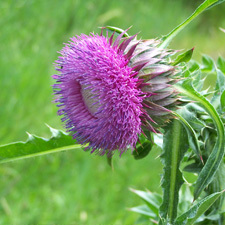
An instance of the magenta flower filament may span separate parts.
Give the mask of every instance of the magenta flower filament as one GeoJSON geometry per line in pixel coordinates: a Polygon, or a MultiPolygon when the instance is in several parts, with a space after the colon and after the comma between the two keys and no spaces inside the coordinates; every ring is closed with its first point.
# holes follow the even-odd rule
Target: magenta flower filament
{"type": "Polygon", "coordinates": [[[71,39],[60,52],[61,55],[56,62],[56,69],[60,73],[52,77],[57,80],[53,87],[57,97],[55,101],[60,108],[58,112],[65,124],[66,128],[81,145],[89,144],[87,148],[102,155],[106,153],[110,154],[115,150],[119,150],[121,154],[129,148],[134,148],[140,134],[147,130],[154,132],[158,132],[156,116],[162,118],[170,112],[170,107],[177,101],[174,97],[174,92],[170,84],[173,80],[170,76],[174,74],[174,67],[164,64],[164,58],[171,54],[169,51],[161,50],[156,47],[157,43],[155,40],[143,41],[136,41],[136,35],[124,39],[122,32],[113,42],[114,34],[110,37],[96,34],[76,36],[71,39]]]}

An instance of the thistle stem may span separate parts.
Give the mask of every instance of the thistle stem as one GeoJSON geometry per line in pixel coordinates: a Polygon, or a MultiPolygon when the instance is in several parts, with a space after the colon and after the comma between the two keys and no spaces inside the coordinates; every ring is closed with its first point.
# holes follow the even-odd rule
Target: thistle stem
{"type": "Polygon", "coordinates": [[[195,18],[199,15],[209,7],[215,3],[219,1],[220,0],[205,0],[194,12],[194,13],[189,17],[182,23],[175,28],[168,34],[162,38],[162,43],[158,46],[161,48],[166,48],[175,36],[187,25],[195,18]]]}

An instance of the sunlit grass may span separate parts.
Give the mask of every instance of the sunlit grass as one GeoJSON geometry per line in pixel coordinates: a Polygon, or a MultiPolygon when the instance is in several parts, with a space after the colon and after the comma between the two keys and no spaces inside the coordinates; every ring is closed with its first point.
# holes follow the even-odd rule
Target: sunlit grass
{"type": "Polygon", "coordinates": [[[115,156],[114,171],[106,164],[106,158],[97,156],[81,151],[73,151],[65,153],[57,153],[51,156],[39,157],[23,161],[19,161],[2,165],[1,170],[1,178],[4,182],[0,184],[1,190],[0,211],[1,213],[0,224],[22,224],[22,220],[29,224],[91,224],[97,220],[99,224],[117,224],[132,224],[136,217],[136,215],[125,210],[126,208],[140,203],[139,199],[131,193],[127,188],[130,187],[141,189],[151,187],[152,192],[159,190],[159,179],[155,180],[154,176],[159,176],[161,172],[159,159],[155,159],[160,152],[154,149],[150,156],[152,159],[147,158],[141,161],[136,161],[128,154],[120,159],[115,156]],[[145,171],[148,167],[153,168],[145,171]]]}

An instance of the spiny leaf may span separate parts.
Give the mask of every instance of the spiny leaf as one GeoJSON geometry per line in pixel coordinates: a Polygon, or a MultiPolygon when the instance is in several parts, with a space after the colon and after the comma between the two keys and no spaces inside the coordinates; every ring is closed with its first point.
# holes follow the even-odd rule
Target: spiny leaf
{"type": "Polygon", "coordinates": [[[178,117],[184,126],[188,134],[188,138],[189,144],[191,148],[196,154],[201,161],[202,161],[202,157],[199,144],[198,141],[197,136],[194,130],[187,120],[182,116],[185,112],[186,113],[188,112],[185,110],[181,111],[177,111],[179,112],[177,113],[174,112],[174,115],[178,117]]]}
{"type": "Polygon", "coordinates": [[[221,96],[220,102],[221,106],[223,112],[225,112],[225,90],[224,90],[221,96]]]}
{"type": "Polygon", "coordinates": [[[171,64],[174,66],[182,62],[187,62],[191,60],[193,54],[194,48],[193,48],[189,50],[177,56],[177,57],[173,63],[171,64]]]}
{"type": "Polygon", "coordinates": [[[196,90],[201,91],[204,85],[204,79],[206,79],[202,77],[202,73],[201,70],[196,70],[198,71],[195,71],[191,74],[193,79],[194,79],[193,82],[193,86],[196,90]]]}
{"type": "Polygon", "coordinates": [[[150,221],[154,221],[152,224],[156,224],[155,223],[155,220],[150,218],[149,217],[144,215],[140,215],[140,217],[136,220],[134,224],[136,225],[141,224],[139,225],[144,224],[149,224],[150,221]]]}
{"type": "MultiPolygon", "coordinates": [[[[207,195],[209,195],[213,193],[218,192],[222,190],[225,190],[225,172],[224,174],[225,168],[225,164],[223,163],[221,163],[221,164],[215,176],[215,177],[212,182],[211,182],[206,190],[207,195]]],[[[210,206],[210,210],[207,211],[207,214],[218,212],[222,212],[223,211],[222,207],[224,202],[225,194],[224,192],[215,202],[211,208],[210,206]]]]}
{"type": "Polygon", "coordinates": [[[205,108],[205,109],[213,120],[217,130],[217,140],[215,145],[205,165],[199,175],[196,183],[194,197],[195,199],[198,198],[201,193],[212,180],[215,174],[219,167],[224,155],[224,153],[225,147],[224,149],[225,137],[224,126],[217,112],[213,106],[212,106],[208,100],[201,95],[193,88],[190,80],[187,80],[182,83],[182,86],[180,86],[176,85],[176,87],[180,92],[181,93],[187,96],[191,99],[195,101],[200,105],[205,108]]]}
{"type": "Polygon", "coordinates": [[[192,60],[188,63],[188,70],[189,68],[190,72],[193,72],[200,69],[200,66],[196,61],[192,60]]]}
{"type": "Polygon", "coordinates": [[[156,219],[157,217],[157,215],[153,212],[151,210],[147,205],[142,205],[140,206],[129,208],[130,211],[136,212],[142,215],[148,216],[149,217],[153,219],[156,219]]]}
{"type": "Polygon", "coordinates": [[[177,218],[175,222],[175,225],[190,225],[194,224],[194,223],[209,207],[220,197],[223,192],[224,191],[220,192],[214,193],[204,198],[197,203],[193,206],[186,212],[177,218]]]}
{"type": "Polygon", "coordinates": [[[222,70],[216,69],[217,77],[216,86],[214,94],[211,100],[211,102],[214,106],[216,108],[220,110],[221,111],[220,105],[221,95],[225,89],[225,74],[224,74],[220,71],[222,70]]]}
{"type": "Polygon", "coordinates": [[[162,181],[163,195],[163,202],[160,208],[160,214],[161,220],[168,220],[172,225],[177,215],[179,189],[183,183],[183,178],[179,167],[182,159],[189,146],[188,143],[188,139],[186,131],[182,124],[178,120],[174,119],[165,129],[166,133],[165,131],[163,142],[163,154],[161,155],[162,161],[164,165],[164,172],[162,181]]]}
{"type": "Polygon", "coordinates": [[[206,126],[206,124],[204,120],[201,120],[200,116],[203,115],[207,115],[206,111],[201,107],[198,105],[194,103],[190,103],[183,107],[183,111],[188,111],[187,115],[189,115],[186,117],[186,114],[183,114],[185,118],[188,118],[187,120],[188,120],[193,128],[197,130],[201,129],[206,126]]]}
{"type": "Polygon", "coordinates": [[[77,149],[81,149],[81,145],[77,144],[75,144],[75,140],[72,139],[72,137],[62,131],[54,129],[50,127],[49,128],[52,134],[51,138],[48,139],[36,136],[37,135],[32,135],[28,133],[28,138],[26,142],[22,142],[22,141],[12,143],[5,145],[1,145],[0,148],[0,163],[8,162],[11,161],[19,159],[32,157],[40,155],[62,151],[69,150],[77,149]]]}
{"type": "Polygon", "coordinates": [[[220,56],[217,61],[218,67],[225,75],[225,59],[224,58],[220,56]]]}
{"type": "Polygon", "coordinates": [[[200,68],[204,71],[208,71],[213,72],[215,69],[215,65],[213,60],[210,56],[206,55],[203,55],[202,60],[202,68],[200,68]]]}
{"type": "Polygon", "coordinates": [[[148,192],[137,190],[130,188],[131,191],[137,195],[143,200],[144,200],[147,205],[151,210],[153,212],[158,216],[158,212],[160,204],[162,203],[162,199],[161,195],[157,194],[158,193],[153,193],[149,191],[148,192]]]}

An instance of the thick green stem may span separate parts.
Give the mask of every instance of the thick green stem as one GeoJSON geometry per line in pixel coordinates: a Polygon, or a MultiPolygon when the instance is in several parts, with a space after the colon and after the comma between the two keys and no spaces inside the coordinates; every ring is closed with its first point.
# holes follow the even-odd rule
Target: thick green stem
{"type": "Polygon", "coordinates": [[[163,221],[169,221],[172,225],[177,215],[178,200],[179,196],[178,195],[180,187],[183,183],[183,179],[182,174],[179,168],[181,162],[185,153],[189,147],[188,142],[187,134],[184,127],[178,120],[174,119],[165,129],[166,133],[164,134],[163,141],[163,154],[161,155],[162,161],[164,165],[164,173],[162,181],[163,195],[163,201],[160,210],[161,224],[163,224],[163,221]]]}

